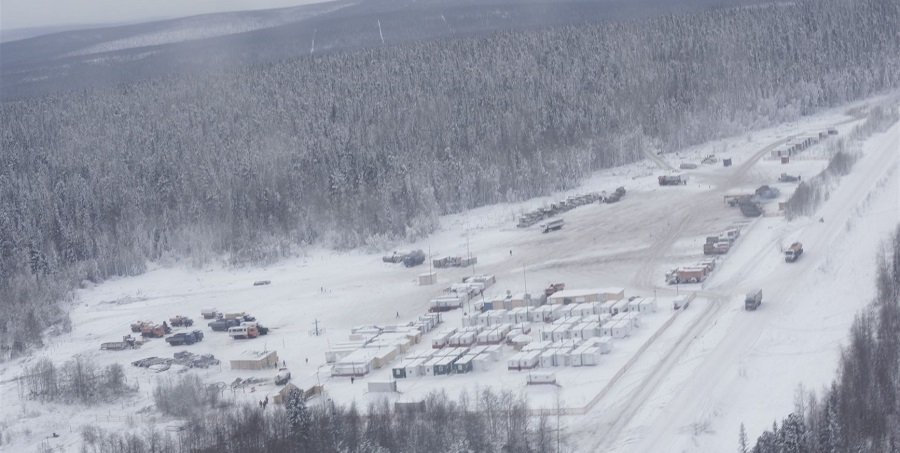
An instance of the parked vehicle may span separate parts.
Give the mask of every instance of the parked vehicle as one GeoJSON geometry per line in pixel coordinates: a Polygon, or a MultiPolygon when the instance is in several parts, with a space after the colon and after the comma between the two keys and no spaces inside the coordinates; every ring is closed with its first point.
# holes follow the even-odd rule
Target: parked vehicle
{"type": "Polygon", "coordinates": [[[564,223],[563,219],[556,219],[541,225],[542,232],[545,233],[562,229],[564,223]]]}
{"type": "Polygon", "coordinates": [[[548,297],[559,291],[561,291],[565,289],[565,283],[551,283],[545,290],[544,294],[548,297]]]}
{"type": "Polygon", "coordinates": [[[241,321],[234,319],[229,319],[223,318],[211,322],[207,325],[214,331],[228,331],[232,327],[239,326],[241,321]]]}
{"type": "Polygon", "coordinates": [[[405,251],[393,251],[391,255],[386,255],[382,258],[383,262],[390,263],[399,263],[403,262],[403,259],[411,252],[405,251]]]}
{"type": "Polygon", "coordinates": [[[170,325],[176,327],[184,326],[185,327],[189,327],[193,325],[193,320],[184,316],[178,315],[170,319],[170,325]]]}
{"type": "Polygon", "coordinates": [[[202,341],[203,337],[203,333],[199,330],[195,330],[191,332],[181,332],[166,338],[166,342],[173,346],[190,345],[202,341]]]}
{"type": "Polygon", "coordinates": [[[405,267],[413,267],[424,263],[426,258],[425,253],[421,250],[415,250],[404,257],[402,261],[405,267]]]}
{"type": "Polygon", "coordinates": [[[215,308],[203,308],[201,311],[201,316],[205,319],[215,319],[219,313],[217,311],[215,308]]]}
{"type": "Polygon", "coordinates": [[[267,335],[269,332],[269,328],[263,326],[257,322],[255,321],[252,321],[248,322],[243,322],[239,325],[244,326],[251,326],[256,328],[259,333],[259,335],[267,335]]]}
{"type": "Polygon", "coordinates": [[[238,326],[232,327],[228,329],[228,334],[234,339],[250,339],[255,338],[259,336],[259,332],[255,325],[249,325],[247,326],[238,326]]]}
{"type": "Polygon", "coordinates": [[[285,385],[291,379],[291,375],[290,371],[286,368],[280,368],[275,378],[275,385],[285,385]]]}
{"type": "Polygon", "coordinates": [[[681,175],[662,175],[658,177],[658,182],[660,186],[677,185],[687,185],[687,176],[681,175]]]}
{"type": "Polygon", "coordinates": [[[739,207],[743,215],[747,217],[757,217],[761,216],[763,212],[761,206],[756,201],[749,200],[739,202],[739,207]]]}
{"type": "Polygon", "coordinates": [[[232,313],[227,313],[221,314],[221,318],[226,319],[236,320],[240,322],[249,321],[255,321],[254,317],[244,312],[234,312],[232,313]]]}
{"type": "Polygon", "coordinates": [[[758,289],[747,294],[745,300],[745,310],[751,311],[757,309],[761,305],[762,299],[762,290],[758,289]]]}
{"type": "Polygon", "coordinates": [[[668,284],[673,284],[696,283],[703,282],[709,274],[709,268],[705,266],[698,266],[696,267],[680,267],[666,274],[666,279],[668,284]]]}
{"type": "Polygon", "coordinates": [[[137,321],[133,323],[132,323],[130,327],[131,327],[131,331],[135,333],[139,333],[142,332],[144,326],[150,324],[152,325],[154,323],[147,321],[137,321]]]}
{"type": "Polygon", "coordinates": [[[101,344],[101,350],[114,350],[135,349],[139,348],[143,343],[136,341],[137,340],[130,335],[128,335],[123,337],[123,341],[119,342],[107,342],[101,344]]]}
{"type": "Polygon", "coordinates": [[[162,325],[158,325],[150,323],[147,323],[142,327],[141,334],[144,337],[155,338],[162,338],[167,334],[171,333],[171,329],[164,321],[162,325]]]}
{"type": "Polygon", "coordinates": [[[802,243],[798,242],[794,242],[784,253],[785,258],[785,262],[789,262],[788,263],[796,261],[803,253],[803,248],[802,243]]]}
{"type": "Polygon", "coordinates": [[[782,173],[779,178],[779,181],[787,183],[792,182],[798,182],[801,180],[801,176],[796,176],[790,175],[786,173],[782,173]]]}

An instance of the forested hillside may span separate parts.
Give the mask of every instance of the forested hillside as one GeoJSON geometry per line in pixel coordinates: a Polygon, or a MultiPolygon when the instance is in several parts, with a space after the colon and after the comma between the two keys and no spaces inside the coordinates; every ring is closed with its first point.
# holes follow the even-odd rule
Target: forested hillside
{"type": "Polygon", "coordinates": [[[900,75],[900,4],[891,0],[828,0],[718,11],[617,24],[571,26],[466,39],[427,42],[291,60],[203,76],[189,75],[100,90],[8,102],[0,105],[0,299],[10,308],[0,322],[0,345],[14,354],[40,338],[30,333],[65,318],[55,303],[73,283],[141,272],[146,262],[168,256],[187,257],[199,262],[221,253],[235,263],[267,261],[291,253],[294,245],[313,242],[345,248],[384,238],[415,237],[435,229],[437,215],[495,202],[521,199],[570,187],[590,171],[639,159],[644,151],[670,150],[790,118],[898,86],[900,75]]]}
{"type": "MultiPolygon", "coordinates": [[[[898,227],[879,260],[879,271],[877,279],[877,298],[870,307],[856,317],[851,330],[848,346],[844,349],[840,362],[838,375],[830,388],[820,397],[813,396],[806,400],[806,395],[800,395],[800,406],[779,425],[774,422],[772,430],[762,433],[751,452],[755,453],[851,452],[870,453],[892,453],[900,450],[900,229],[898,227]]],[[[742,444],[744,452],[750,451],[742,444]]]]}

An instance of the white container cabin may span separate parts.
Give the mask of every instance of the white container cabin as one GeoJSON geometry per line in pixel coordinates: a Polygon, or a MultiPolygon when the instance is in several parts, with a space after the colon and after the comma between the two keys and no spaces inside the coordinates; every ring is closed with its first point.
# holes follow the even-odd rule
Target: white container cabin
{"type": "Polygon", "coordinates": [[[599,362],[601,353],[599,348],[595,347],[591,347],[581,351],[580,356],[581,366],[596,366],[599,362]]]}

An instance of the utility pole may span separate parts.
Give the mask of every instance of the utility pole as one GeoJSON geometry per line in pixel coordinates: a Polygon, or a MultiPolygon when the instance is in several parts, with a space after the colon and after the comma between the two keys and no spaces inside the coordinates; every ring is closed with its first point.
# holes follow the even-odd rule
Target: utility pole
{"type": "Polygon", "coordinates": [[[523,298],[526,308],[526,322],[528,321],[529,315],[529,310],[530,300],[526,298],[528,294],[527,289],[526,267],[523,261],[523,283],[524,291],[523,298]]]}

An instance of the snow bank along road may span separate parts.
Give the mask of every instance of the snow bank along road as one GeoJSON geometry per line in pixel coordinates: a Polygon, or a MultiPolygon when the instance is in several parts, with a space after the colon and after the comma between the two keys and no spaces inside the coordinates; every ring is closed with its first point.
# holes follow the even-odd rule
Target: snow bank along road
{"type": "MultiPolygon", "coordinates": [[[[845,176],[813,219],[824,218],[825,223],[801,219],[790,224],[779,218],[760,218],[744,233],[741,242],[706,284],[706,292],[734,295],[718,298],[701,309],[708,310],[671,345],[658,345],[669,350],[653,369],[622,390],[619,401],[604,406],[603,402],[575,425],[574,434],[580,437],[585,451],[727,451],[735,446],[740,423],[744,422],[752,439],[774,419],[790,412],[796,385],[803,382],[815,390],[833,376],[840,341],[845,337],[854,312],[870,299],[873,276],[871,269],[880,240],[899,219],[900,189],[896,172],[900,158],[900,125],[895,125],[886,133],[877,135],[865,142],[865,153],[850,175],[845,176]],[[764,289],[764,303],[758,312],[743,312],[741,294],[755,287],[764,289]],[[784,263],[780,251],[794,240],[802,240],[807,253],[794,264],[784,263]]],[[[741,165],[744,174],[752,165],[741,165]]]]}

